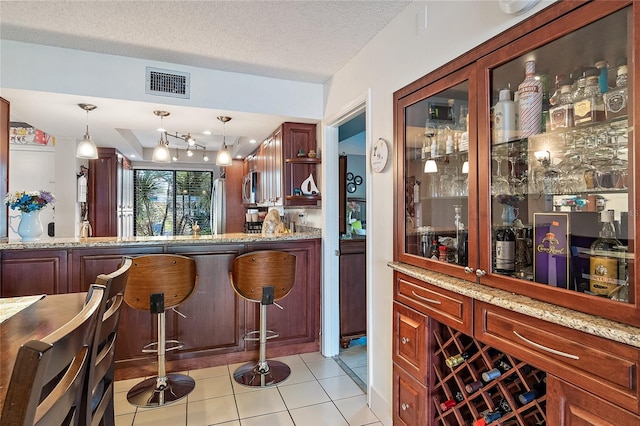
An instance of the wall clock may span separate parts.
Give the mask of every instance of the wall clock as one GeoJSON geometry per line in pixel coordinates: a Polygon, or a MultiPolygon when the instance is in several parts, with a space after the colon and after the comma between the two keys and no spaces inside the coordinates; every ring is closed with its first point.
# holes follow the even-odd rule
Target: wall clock
{"type": "Polygon", "coordinates": [[[386,166],[388,161],[389,149],[387,143],[383,138],[379,138],[373,145],[370,157],[371,167],[374,172],[382,172],[386,166]]]}

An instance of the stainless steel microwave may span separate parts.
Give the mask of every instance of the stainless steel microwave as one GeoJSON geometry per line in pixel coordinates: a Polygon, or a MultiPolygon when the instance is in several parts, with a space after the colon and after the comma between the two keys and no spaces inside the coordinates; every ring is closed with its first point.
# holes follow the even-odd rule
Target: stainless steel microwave
{"type": "Polygon", "coordinates": [[[242,194],[243,204],[256,204],[257,198],[258,176],[258,171],[251,171],[244,177],[242,187],[242,194]]]}

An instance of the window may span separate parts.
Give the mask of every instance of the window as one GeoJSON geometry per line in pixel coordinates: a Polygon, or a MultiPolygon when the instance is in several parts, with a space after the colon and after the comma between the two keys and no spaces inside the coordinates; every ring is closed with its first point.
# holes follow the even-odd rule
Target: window
{"type": "Polygon", "coordinates": [[[213,173],[209,171],[158,170],[136,169],[134,174],[135,222],[135,236],[157,236],[190,235],[192,226],[197,222],[201,229],[201,234],[210,234],[210,204],[213,173]]]}

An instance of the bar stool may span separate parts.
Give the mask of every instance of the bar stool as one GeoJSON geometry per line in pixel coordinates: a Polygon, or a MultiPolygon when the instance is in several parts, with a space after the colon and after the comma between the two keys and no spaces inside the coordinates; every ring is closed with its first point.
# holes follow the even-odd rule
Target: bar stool
{"type": "Polygon", "coordinates": [[[269,387],[282,382],[288,378],[291,371],[288,365],[282,362],[266,359],[266,341],[273,338],[278,337],[278,333],[267,329],[267,306],[273,304],[283,309],[275,302],[287,296],[291,290],[295,281],[296,269],[296,256],[287,252],[265,250],[246,253],[235,258],[230,273],[230,279],[233,289],[239,296],[248,301],[261,304],[259,330],[250,332],[244,335],[245,340],[259,341],[259,362],[250,362],[238,367],[234,373],[234,378],[237,383],[250,387],[269,387]]]}
{"type": "Polygon", "coordinates": [[[127,399],[130,403],[139,407],[157,407],[173,403],[187,396],[195,388],[195,382],[190,376],[174,373],[166,374],[166,352],[182,348],[183,344],[175,340],[166,340],[165,317],[165,308],[172,309],[180,315],[184,316],[175,310],[175,307],[184,302],[193,294],[197,285],[197,277],[195,261],[191,258],[177,255],[152,254],[136,257],[130,270],[124,296],[125,302],[134,309],[149,311],[153,314],[157,314],[157,331],[158,341],[144,346],[142,353],[157,353],[158,374],[135,385],[127,394],[127,399]],[[166,347],[167,343],[173,346],[166,347]]]}

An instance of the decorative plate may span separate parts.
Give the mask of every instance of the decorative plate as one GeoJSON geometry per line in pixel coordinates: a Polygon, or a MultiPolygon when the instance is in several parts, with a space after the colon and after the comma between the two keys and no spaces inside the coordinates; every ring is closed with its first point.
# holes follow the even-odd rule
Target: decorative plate
{"type": "Polygon", "coordinates": [[[360,175],[354,177],[354,183],[357,185],[361,185],[363,183],[363,179],[360,175]]]}
{"type": "Polygon", "coordinates": [[[346,177],[347,181],[352,181],[354,178],[354,176],[352,172],[347,172],[346,177]]]}
{"type": "Polygon", "coordinates": [[[348,182],[346,188],[349,193],[354,193],[356,191],[356,187],[355,183],[351,182],[348,182]]]}
{"type": "Polygon", "coordinates": [[[373,144],[372,151],[370,157],[371,167],[374,172],[382,172],[386,166],[388,161],[389,149],[387,143],[384,139],[380,138],[373,144]]]}

